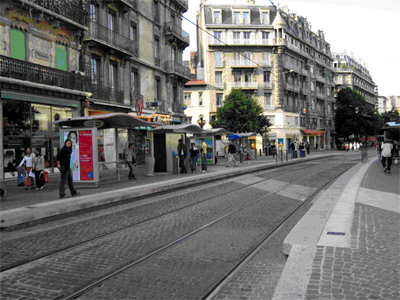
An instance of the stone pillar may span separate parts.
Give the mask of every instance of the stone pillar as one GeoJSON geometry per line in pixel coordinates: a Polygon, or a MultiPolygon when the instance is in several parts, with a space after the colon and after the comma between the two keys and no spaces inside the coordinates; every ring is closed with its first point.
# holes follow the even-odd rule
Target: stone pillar
{"type": "Polygon", "coordinates": [[[281,110],[284,105],[284,99],[283,78],[283,61],[284,47],[276,47],[273,52],[273,72],[274,70],[273,77],[274,91],[276,107],[281,110]]]}

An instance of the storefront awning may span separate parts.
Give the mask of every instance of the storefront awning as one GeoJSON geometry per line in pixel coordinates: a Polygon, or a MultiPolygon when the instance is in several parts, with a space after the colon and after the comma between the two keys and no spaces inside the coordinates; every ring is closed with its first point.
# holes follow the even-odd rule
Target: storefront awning
{"type": "Polygon", "coordinates": [[[113,128],[123,128],[127,129],[140,128],[140,127],[148,129],[147,128],[151,129],[161,125],[161,124],[145,121],[129,114],[121,113],[109,113],[111,114],[92,115],[92,116],[72,118],[56,121],[52,123],[60,126],[77,127],[96,127],[100,129],[113,128]]]}
{"type": "Polygon", "coordinates": [[[400,127],[400,122],[387,122],[387,124],[386,122],[382,128],[383,129],[399,129],[400,127]]]}
{"type": "Polygon", "coordinates": [[[204,130],[197,125],[193,124],[185,124],[183,125],[172,125],[160,126],[152,130],[152,132],[157,133],[184,133],[195,134],[199,133],[201,134],[204,130]]]}
{"type": "Polygon", "coordinates": [[[323,132],[325,131],[315,130],[302,130],[304,134],[304,135],[308,135],[319,136],[325,133],[323,132]]]}

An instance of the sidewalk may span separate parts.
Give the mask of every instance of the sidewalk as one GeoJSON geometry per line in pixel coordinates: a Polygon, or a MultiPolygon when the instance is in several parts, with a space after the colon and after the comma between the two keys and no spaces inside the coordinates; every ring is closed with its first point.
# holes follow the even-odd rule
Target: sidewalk
{"type": "Polygon", "coordinates": [[[146,177],[147,167],[135,168],[135,175],[137,180],[128,180],[128,169],[121,170],[121,180],[116,179],[115,171],[102,174],[98,188],[80,188],[80,197],[58,199],[59,174],[50,174],[50,182],[46,184],[44,190],[26,190],[22,187],[17,187],[16,179],[2,182],[2,187],[8,189],[8,196],[7,201],[1,201],[0,218],[0,227],[3,231],[7,227],[24,224],[29,225],[43,219],[56,217],[65,214],[72,215],[82,210],[138,197],[157,193],[217,180],[268,168],[331,156],[340,155],[343,151],[329,150],[324,151],[313,151],[305,158],[299,158],[280,163],[270,156],[259,156],[255,159],[238,163],[238,167],[226,168],[227,159],[218,159],[218,165],[208,165],[208,173],[201,173],[199,168],[196,173],[191,173],[188,167],[188,174],[156,173],[154,177],[146,177]]]}
{"type": "Polygon", "coordinates": [[[359,164],[342,175],[331,187],[318,197],[312,207],[296,225],[284,241],[283,252],[289,256],[274,293],[273,300],[326,299],[400,299],[400,258],[399,254],[400,246],[400,199],[399,176],[400,164],[393,165],[391,174],[384,173],[382,165],[377,159],[374,152],[369,151],[370,156],[367,162],[363,164],[359,164]]]}

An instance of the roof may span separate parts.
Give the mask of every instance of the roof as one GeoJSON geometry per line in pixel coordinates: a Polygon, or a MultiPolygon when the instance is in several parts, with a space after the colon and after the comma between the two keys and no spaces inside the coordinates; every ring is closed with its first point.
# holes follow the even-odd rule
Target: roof
{"type": "Polygon", "coordinates": [[[61,126],[76,127],[96,127],[100,129],[113,128],[123,128],[127,129],[138,128],[143,127],[143,129],[151,129],[155,127],[160,126],[161,124],[145,121],[132,115],[124,113],[111,113],[109,114],[104,114],[73,118],[66,119],[53,122],[53,123],[61,126]]]}
{"type": "Polygon", "coordinates": [[[186,85],[207,85],[205,81],[203,80],[193,80],[186,82],[185,86],[186,85]]]}
{"type": "Polygon", "coordinates": [[[152,132],[157,133],[189,133],[191,134],[200,133],[204,132],[202,131],[204,130],[197,125],[193,124],[185,124],[181,125],[172,125],[160,126],[152,130],[152,132]]]}
{"type": "Polygon", "coordinates": [[[228,131],[223,128],[215,128],[211,129],[205,130],[201,133],[204,135],[217,135],[226,134],[230,134],[232,133],[228,131]]]}

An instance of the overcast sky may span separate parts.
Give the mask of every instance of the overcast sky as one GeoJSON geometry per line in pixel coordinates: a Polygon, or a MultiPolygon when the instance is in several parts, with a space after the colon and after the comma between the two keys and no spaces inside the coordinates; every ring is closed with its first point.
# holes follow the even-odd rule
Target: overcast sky
{"type": "MultiPolygon", "coordinates": [[[[287,0],[283,1],[271,0],[277,6],[287,6],[291,12],[307,18],[312,26],[313,31],[320,30],[324,31],[326,41],[330,44],[332,52],[341,52],[346,49],[348,53],[352,52],[356,59],[360,58],[365,64],[378,88],[379,94],[383,96],[400,95],[400,10],[400,0],[380,0],[376,1],[368,0],[303,0],[299,1],[287,0]]],[[[188,60],[190,51],[196,49],[196,27],[183,19],[183,29],[190,33],[191,44],[187,47],[184,53],[184,60],[188,60]]],[[[196,12],[199,8],[200,0],[189,0],[189,10],[183,16],[196,24],[196,12]]],[[[270,5],[270,0],[255,0],[255,4],[270,5]]],[[[235,3],[235,0],[217,0],[221,4],[228,4],[235,3]]]]}

